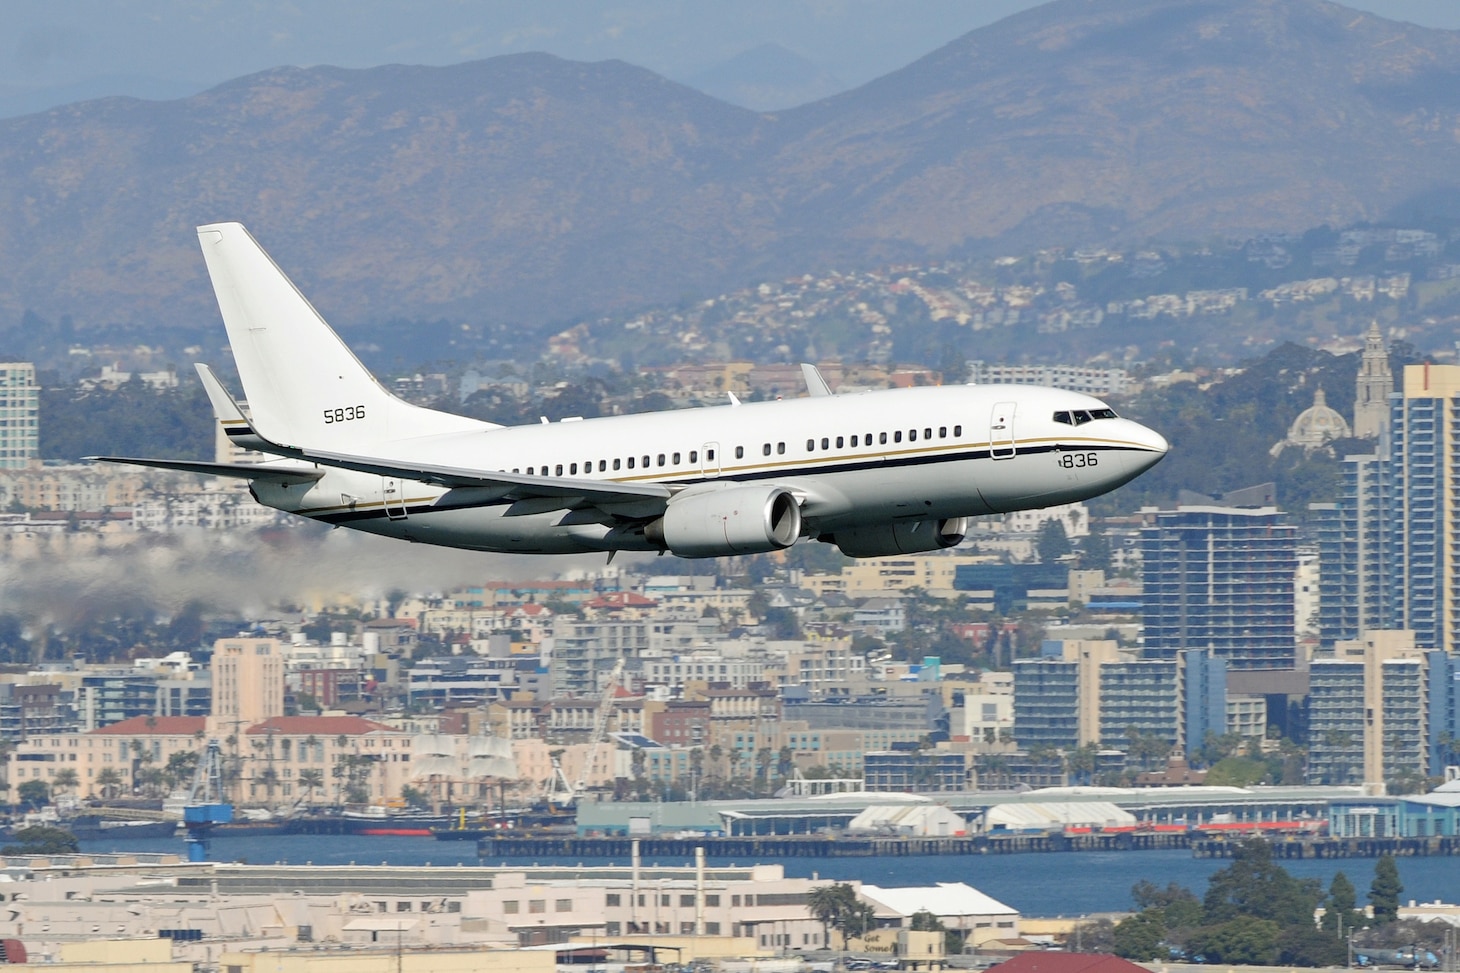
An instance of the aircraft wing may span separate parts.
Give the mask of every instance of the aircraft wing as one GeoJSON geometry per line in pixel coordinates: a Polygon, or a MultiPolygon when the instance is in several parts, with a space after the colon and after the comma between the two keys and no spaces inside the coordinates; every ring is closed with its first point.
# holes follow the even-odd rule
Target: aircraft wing
{"type": "Polygon", "coordinates": [[[595,505],[660,500],[667,501],[677,490],[666,484],[623,482],[599,479],[531,476],[497,471],[487,471],[392,460],[380,457],[367,457],[308,450],[292,451],[291,455],[324,465],[455,488],[477,488],[497,491],[502,497],[516,499],[543,498],[565,499],[576,498],[595,505]]]}
{"type": "Polygon", "coordinates": [[[313,483],[323,477],[324,471],[317,469],[294,468],[252,464],[240,464],[103,456],[84,457],[91,461],[123,464],[195,473],[204,475],[259,480],[289,484],[313,483]]]}

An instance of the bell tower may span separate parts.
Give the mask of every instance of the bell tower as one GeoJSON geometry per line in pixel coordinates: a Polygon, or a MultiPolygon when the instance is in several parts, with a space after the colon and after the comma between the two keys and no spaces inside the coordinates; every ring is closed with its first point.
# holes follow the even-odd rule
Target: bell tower
{"type": "Polygon", "coordinates": [[[1395,389],[1382,334],[1375,320],[1365,337],[1365,345],[1356,384],[1356,396],[1352,433],[1355,438],[1370,439],[1379,438],[1388,421],[1389,406],[1388,397],[1395,389]]]}

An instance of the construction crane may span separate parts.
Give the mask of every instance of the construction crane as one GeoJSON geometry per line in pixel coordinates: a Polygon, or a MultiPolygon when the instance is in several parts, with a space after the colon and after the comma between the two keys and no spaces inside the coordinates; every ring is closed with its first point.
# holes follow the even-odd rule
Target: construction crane
{"type": "Polygon", "coordinates": [[[604,686],[595,718],[590,739],[592,745],[579,775],[572,788],[572,793],[575,801],[587,790],[587,780],[592,771],[603,743],[606,739],[608,725],[614,705],[615,692],[625,668],[625,660],[621,657],[615,663],[604,686]]]}
{"type": "Polygon", "coordinates": [[[223,761],[221,747],[217,739],[210,739],[199,760],[187,802],[183,809],[183,817],[189,861],[197,862],[206,861],[210,836],[215,825],[230,823],[233,818],[233,808],[223,793],[223,761]]]}

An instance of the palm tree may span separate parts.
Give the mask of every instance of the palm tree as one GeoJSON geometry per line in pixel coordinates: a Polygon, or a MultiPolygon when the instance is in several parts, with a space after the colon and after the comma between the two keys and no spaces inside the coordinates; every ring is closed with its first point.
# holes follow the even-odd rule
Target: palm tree
{"type": "Polygon", "coordinates": [[[79,779],[76,771],[71,768],[63,768],[57,772],[52,780],[52,787],[54,791],[73,791],[79,786],[79,779]]]}
{"type": "Polygon", "coordinates": [[[315,791],[323,787],[324,777],[322,770],[314,768],[307,768],[300,771],[298,778],[301,786],[305,788],[307,797],[312,795],[315,791]]]}
{"type": "Polygon", "coordinates": [[[113,767],[105,767],[97,775],[95,783],[104,799],[111,799],[117,797],[124,782],[122,775],[113,767]]]}

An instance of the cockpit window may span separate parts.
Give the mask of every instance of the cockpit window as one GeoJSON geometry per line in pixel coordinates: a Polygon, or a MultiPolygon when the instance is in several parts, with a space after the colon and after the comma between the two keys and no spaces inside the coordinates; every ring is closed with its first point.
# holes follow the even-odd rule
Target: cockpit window
{"type": "Polygon", "coordinates": [[[1085,410],[1074,410],[1071,414],[1075,425],[1081,425],[1092,420],[1092,418],[1089,412],[1085,410]]]}
{"type": "Polygon", "coordinates": [[[1090,410],[1090,414],[1093,419],[1113,419],[1118,418],[1117,414],[1111,409],[1107,408],[1103,409],[1090,410]]]}
{"type": "Polygon", "coordinates": [[[1067,411],[1056,411],[1053,416],[1053,421],[1065,424],[1072,424],[1070,413],[1067,411]]]}

